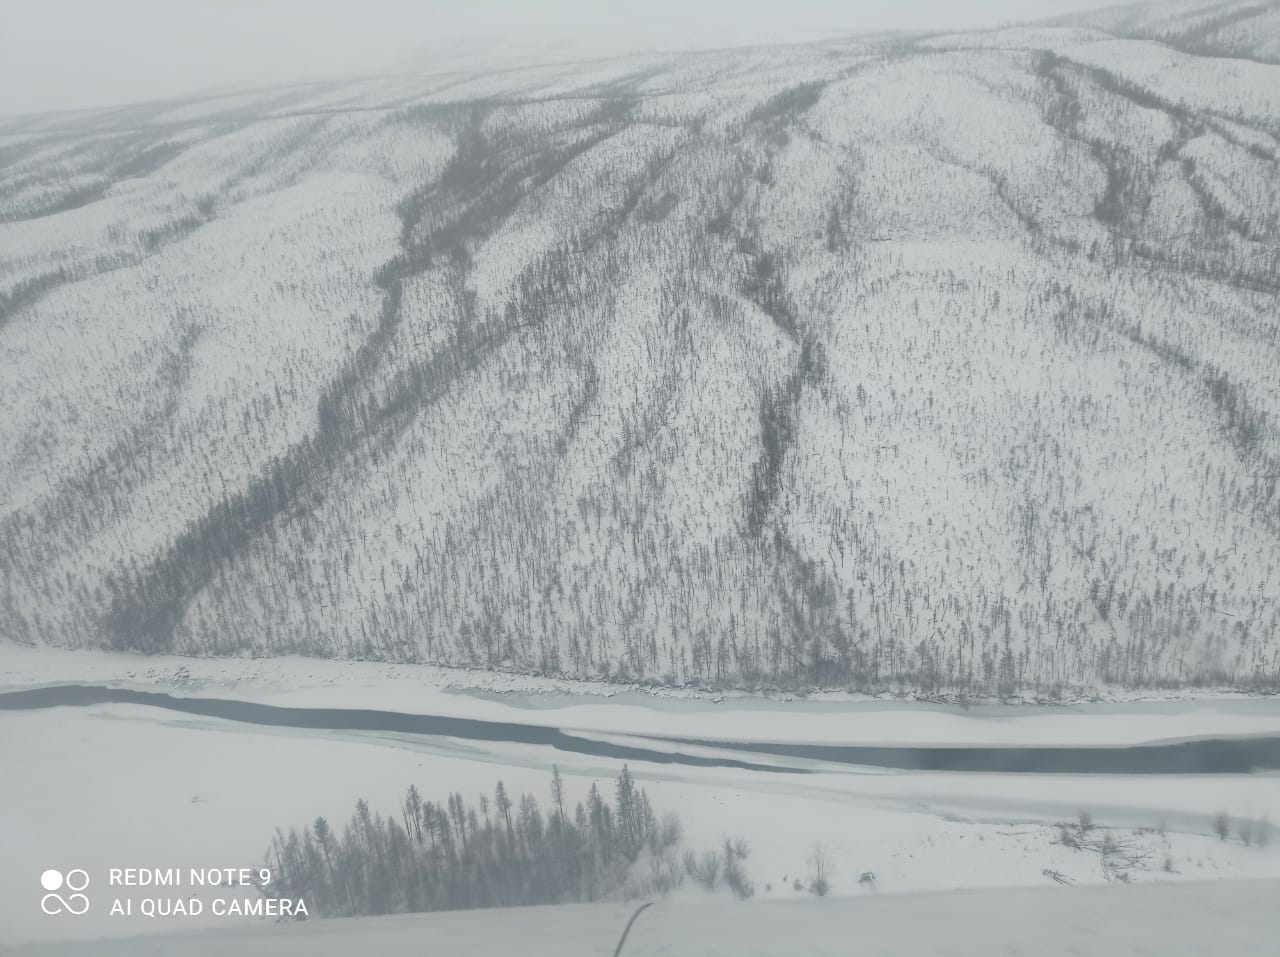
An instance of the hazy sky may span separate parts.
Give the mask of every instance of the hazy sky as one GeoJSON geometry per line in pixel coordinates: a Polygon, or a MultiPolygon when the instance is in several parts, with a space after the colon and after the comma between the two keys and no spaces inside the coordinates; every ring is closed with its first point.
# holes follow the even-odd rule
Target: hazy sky
{"type": "Polygon", "coordinates": [[[614,52],[622,43],[635,48],[727,45],[744,41],[799,38],[797,30],[864,31],[982,26],[1050,16],[1106,5],[1104,0],[715,0],[629,0],[607,3],[578,0],[213,0],[0,0],[0,114],[77,108],[165,98],[211,89],[321,78],[393,67],[430,69],[434,60],[456,69],[460,38],[470,41],[467,50],[491,43],[576,41],[575,50],[590,50],[592,42],[605,41],[603,52],[614,52]]]}

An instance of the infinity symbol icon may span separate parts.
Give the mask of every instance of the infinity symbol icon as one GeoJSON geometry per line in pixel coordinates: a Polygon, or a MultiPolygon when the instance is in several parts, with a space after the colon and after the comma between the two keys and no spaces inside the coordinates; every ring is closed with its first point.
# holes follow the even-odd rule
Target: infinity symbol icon
{"type": "Polygon", "coordinates": [[[65,912],[78,916],[88,912],[89,902],[87,896],[78,892],[86,889],[90,881],[89,875],[82,869],[76,868],[67,872],[65,876],[55,870],[46,871],[41,877],[41,884],[51,893],[46,893],[41,900],[41,910],[49,916],[65,912]],[[64,886],[73,893],[65,897],[55,892],[64,886]]]}

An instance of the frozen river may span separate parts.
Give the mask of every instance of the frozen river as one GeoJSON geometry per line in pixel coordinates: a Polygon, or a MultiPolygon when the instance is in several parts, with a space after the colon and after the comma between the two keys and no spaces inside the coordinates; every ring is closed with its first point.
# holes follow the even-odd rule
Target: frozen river
{"type": "Polygon", "coordinates": [[[64,684],[0,693],[0,710],[27,710],[119,704],[136,705],[254,725],[315,731],[380,732],[550,747],[563,752],[617,760],[796,773],[809,769],[813,762],[904,770],[969,772],[1095,774],[1235,774],[1280,769],[1280,735],[1242,735],[1129,745],[1047,746],[1007,745],[971,746],[881,746],[634,735],[618,733],[596,734],[543,724],[360,708],[287,707],[241,700],[173,695],[165,692],[84,684],[64,684]]]}

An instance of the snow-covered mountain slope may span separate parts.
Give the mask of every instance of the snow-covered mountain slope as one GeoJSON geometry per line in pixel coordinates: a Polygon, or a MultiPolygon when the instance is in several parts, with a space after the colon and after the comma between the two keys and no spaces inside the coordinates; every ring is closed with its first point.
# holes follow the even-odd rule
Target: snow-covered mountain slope
{"type": "Polygon", "coordinates": [[[983,693],[1192,683],[1274,687],[1280,680],[1280,68],[1072,24],[915,39],[848,41],[547,65],[485,74],[412,74],[82,114],[19,118],[0,126],[0,637],[23,643],[201,653],[303,653],[729,684],[777,683],[983,693]]]}
{"type": "Polygon", "coordinates": [[[1071,16],[1058,21],[1092,26],[1121,35],[1155,40],[1187,52],[1210,56],[1243,57],[1269,63],[1280,63],[1280,4],[1273,0],[1232,0],[1228,2],[1206,3],[1201,0],[1181,0],[1171,3],[1140,3],[1071,16]]]}

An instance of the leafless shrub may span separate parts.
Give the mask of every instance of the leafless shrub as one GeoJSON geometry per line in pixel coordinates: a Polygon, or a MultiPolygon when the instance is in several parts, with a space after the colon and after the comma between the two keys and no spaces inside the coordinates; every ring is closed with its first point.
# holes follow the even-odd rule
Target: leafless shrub
{"type": "Polygon", "coordinates": [[[808,886],[810,893],[820,897],[826,896],[830,890],[830,878],[833,872],[833,867],[828,850],[822,843],[815,843],[809,858],[811,874],[808,886]]]}
{"type": "MultiPolygon", "coordinates": [[[[719,884],[721,876],[722,862],[720,854],[713,850],[703,851],[701,858],[696,858],[690,873],[693,878],[707,890],[714,890],[719,884]]],[[[688,857],[686,857],[686,866],[688,866],[688,857]]]]}
{"type": "Polygon", "coordinates": [[[672,853],[668,852],[651,857],[650,864],[649,885],[650,889],[647,893],[665,895],[683,884],[686,876],[672,853]]]}
{"type": "Polygon", "coordinates": [[[651,848],[656,855],[665,849],[676,846],[681,842],[683,835],[682,825],[678,817],[673,814],[666,814],[662,819],[660,825],[652,830],[650,834],[651,848]]]}
{"type": "Polygon", "coordinates": [[[740,839],[732,840],[725,836],[723,843],[723,865],[724,879],[738,899],[747,899],[754,895],[754,884],[746,877],[743,861],[750,855],[750,848],[746,841],[740,839]]]}
{"type": "Polygon", "coordinates": [[[1253,819],[1249,818],[1240,818],[1236,824],[1236,829],[1237,835],[1245,846],[1249,846],[1253,843],[1255,823],[1253,819]]]}

